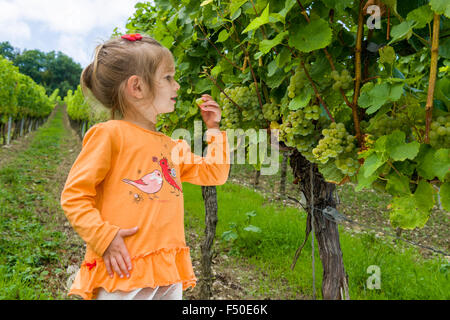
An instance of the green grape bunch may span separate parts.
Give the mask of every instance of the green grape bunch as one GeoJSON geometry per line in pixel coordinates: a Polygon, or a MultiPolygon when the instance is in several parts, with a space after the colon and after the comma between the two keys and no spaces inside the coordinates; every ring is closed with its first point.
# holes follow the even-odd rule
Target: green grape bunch
{"type": "Polygon", "coordinates": [[[348,133],[343,123],[331,123],[329,127],[322,130],[323,137],[319,142],[316,148],[313,149],[312,152],[318,162],[323,164],[327,163],[331,159],[337,159],[336,166],[342,171],[346,171],[345,174],[352,173],[350,168],[357,168],[356,162],[352,161],[356,156],[356,148],[355,137],[348,133]]]}
{"type": "MultiPolygon", "coordinates": [[[[241,120],[241,116],[240,112],[232,102],[227,98],[226,97],[224,93],[220,93],[220,103],[222,106],[223,119],[222,122],[224,127],[227,128],[240,127],[241,120]]],[[[229,89],[225,89],[225,94],[229,95],[231,90],[229,89]]]]}
{"type": "Polygon", "coordinates": [[[437,149],[442,148],[450,148],[450,114],[445,116],[439,116],[436,120],[431,123],[430,134],[429,134],[431,146],[437,149]]]}
{"type": "Polygon", "coordinates": [[[312,156],[311,152],[316,142],[315,126],[312,120],[319,120],[320,116],[320,108],[316,105],[312,105],[295,111],[291,111],[286,117],[283,117],[283,122],[279,125],[280,133],[280,140],[284,142],[288,146],[297,148],[308,160],[312,160],[312,156]]]}
{"type": "Polygon", "coordinates": [[[263,114],[265,119],[269,121],[278,121],[280,117],[280,109],[277,103],[271,101],[270,103],[267,103],[263,105],[263,114]]]}
{"type": "Polygon", "coordinates": [[[332,89],[338,91],[341,89],[346,90],[351,88],[353,84],[353,79],[348,70],[344,69],[340,74],[337,70],[333,70],[330,75],[334,82],[332,89]]]}
{"type": "Polygon", "coordinates": [[[411,127],[408,124],[406,120],[401,117],[394,117],[384,114],[382,116],[370,119],[366,130],[369,134],[373,135],[376,139],[384,135],[390,135],[393,131],[398,130],[405,132],[408,136],[411,131],[411,127]]]}
{"type": "Polygon", "coordinates": [[[264,119],[263,112],[260,107],[256,92],[256,88],[254,82],[247,87],[245,86],[240,86],[233,88],[226,88],[223,93],[220,94],[220,101],[223,108],[223,112],[224,124],[226,128],[241,127],[244,122],[254,122],[259,125],[264,119]],[[240,110],[225,96],[227,95],[243,109],[240,110]]]}
{"type": "Polygon", "coordinates": [[[343,155],[339,156],[335,161],[335,164],[338,169],[345,175],[350,176],[354,176],[357,172],[360,165],[356,157],[356,148],[354,154],[353,154],[345,156],[343,155]]]}
{"type": "Polygon", "coordinates": [[[291,99],[295,98],[301,91],[304,87],[308,81],[308,80],[304,72],[301,71],[300,67],[297,67],[295,73],[290,79],[290,83],[288,87],[288,97],[291,99]]]}

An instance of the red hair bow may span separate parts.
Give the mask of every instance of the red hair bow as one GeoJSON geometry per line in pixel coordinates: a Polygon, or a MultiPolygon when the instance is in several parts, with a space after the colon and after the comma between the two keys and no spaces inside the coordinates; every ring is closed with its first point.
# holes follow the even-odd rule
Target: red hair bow
{"type": "Polygon", "coordinates": [[[122,38],[133,42],[135,41],[142,40],[142,36],[139,34],[126,34],[128,35],[123,35],[122,38]]]}

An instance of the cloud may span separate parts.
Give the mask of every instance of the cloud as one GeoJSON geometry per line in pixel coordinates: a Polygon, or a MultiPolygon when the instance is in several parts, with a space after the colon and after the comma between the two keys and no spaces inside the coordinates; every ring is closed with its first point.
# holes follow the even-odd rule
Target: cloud
{"type": "Polygon", "coordinates": [[[30,39],[31,35],[31,31],[27,23],[21,20],[20,19],[20,12],[18,7],[8,2],[0,0],[0,39],[3,41],[11,41],[18,38],[22,40],[26,40],[30,39]]]}
{"type": "Polygon", "coordinates": [[[34,48],[46,51],[61,51],[70,56],[83,65],[87,65],[97,44],[109,38],[114,28],[125,26],[127,18],[131,17],[135,11],[134,6],[139,0],[66,0],[62,1],[48,0],[0,0],[0,41],[8,41],[14,46],[22,48],[34,48]]]}
{"type": "Polygon", "coordinates": [[[69,56],[78,61],[84,65],[88,64],[89,60],[90,60],[90,56],[86,47],[86,43],[84,38],[80,36],[66,35],[61,35],[58,40],[57,45],[60,48],[64,48],[64,53],[69,56]]]}
{"type": "Polygon", "coordinates": [[[0,7],[2,8],[0,16],[0,23],[2,26],[4,21],[18,21],[22,22],[27,21],[39,22],[45,25],[52,31],[82,35],[96,28],[102,28],[117,24],[133,14],[134,10],[134,4],[138,2],[137,0],[67,0],[63,1],[45,0],[0,0],[0,7]]]}

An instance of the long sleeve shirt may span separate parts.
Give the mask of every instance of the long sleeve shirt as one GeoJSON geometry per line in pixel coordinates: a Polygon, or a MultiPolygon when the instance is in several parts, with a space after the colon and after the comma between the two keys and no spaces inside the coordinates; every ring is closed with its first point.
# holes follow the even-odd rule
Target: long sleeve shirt
{"type": "Polygon", "coordinates": [[[146,287],[164,286],[179,282],[183,282],[183,289],[195,286],[197,280],[193,271],[189,249],[186,245],[184,230],[184,204],[182,182],[206,186],[222,185],[226,183],[230,168],[228,139],[225,131],[214,129],[207,131],[208,151],[204,158],[191,152],[189,145],[182,139],[175,140],[161,133],[148,130],[124,120],[111,120],[106,122],[97,124],[88,130],[83,140],[82,149],[71,169],[61,195],[61,205],[66,216],[75,230],[86,243],[87,247],[84,260],[70,290],[69,295],[78,295],[86,299],[92,299],[95,295],[95,289],[101,287],[110,292],[117,290],[128,291],[146,287]],[[120,229],[130,229],[138,226],[138,232],[124,240],[132,261],[133,267],[129,278],[121,278],[115,273],[113,279],[109,277],[102,257],[120,229]]]}

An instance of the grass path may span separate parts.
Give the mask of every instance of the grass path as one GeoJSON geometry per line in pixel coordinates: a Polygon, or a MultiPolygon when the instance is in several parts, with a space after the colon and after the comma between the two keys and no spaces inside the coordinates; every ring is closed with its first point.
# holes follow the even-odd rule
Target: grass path
{"type": "Polygon", "coordinates": [[[61,108],[55,110],[48,122],[36,131],[24,138],[24,144],[15,148],[15,152],[10,152],[5,156],[5,150],[2,150],[2,165],[0,169],[0,182],[3,187],[0,191],[0,248],[2,253],[0,257],[0,299],[64,299],[67,276],[66,271],[67,266],[79,261],[77,254],[82,243],[75,237],[73,237],[60,208],[59,197],[66,176],[67,165],[76,154],[76,150],[70,151],[69,147],[79,144],[67,129],[61,108]]]}
{"type": "MultiPolygon", "coordinates": [[[[43,127],[16,142],[9,148],[0,148],[0,222],[0,299],[69,299],[66,295],[71,276],[81,263],[85,245],[69,224],[60,207],[60,195],[70,169],[81,149],[81,142],[77,134],[71,129],[66,113],[62,108],[58,108],[43,127]]],[[[312,294],[311,257],[311,244],[306,245],[294,272],[289,269],[295,251],[304,238],[305,222],[306,215],[295,206],[285,205],[242,184],[250,179],[249,171],[243,166],[234,168],[229,183],[218,187],[219,218],[213,263],[214,285],[214,299],[310,299],[312,294]],[[245,213],[254,210],[256,214],[251,223],[261,228],[260,234],[244,233],[233,243],[222,240],[221,234],[230,229],[230,222],[240,227],[246,226],[245,213]]],[[[344,228],[340,228],[345,267],[350,279],[352,299],[448,299],[450,290],[447,274],[439,271],[441,261],[424,259],[417,252],[401,245],[394,247],[371,234],[357,234],[346,232],[344,228]],[[365,282],[368,276],[366,270],[369,265],[381,265],[383,274],[383,291],[368,291],[365,282]]],[[[194,270],[199,270],[200,250],[204,226],[204,210],[200,187],[184,183],[187,245],[191,247],[194,270]]],[[[341,190],[345,201],[351,200],[351,205],[344,208],[349,215],[358,204],[349,190],[341,190]]],[[[381,199],[367,198],[361,199],[378,210],[384,205],[381,199]]],[[[320,259],[316,254],[317,290],[320,293],[321,270],[320,259]]],[[[197,299],[199,287],[185,292],[184,299],[197,299]]],[[[262,178],[262,184],[276,187],[275,177],[262,178]]],[[[448,237],[443,243],[448,245],[448,237]]]]}

